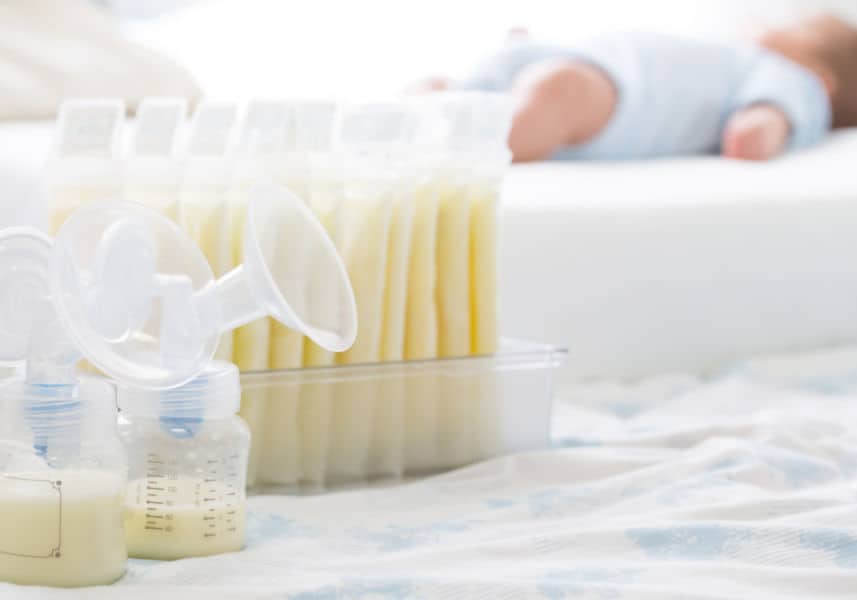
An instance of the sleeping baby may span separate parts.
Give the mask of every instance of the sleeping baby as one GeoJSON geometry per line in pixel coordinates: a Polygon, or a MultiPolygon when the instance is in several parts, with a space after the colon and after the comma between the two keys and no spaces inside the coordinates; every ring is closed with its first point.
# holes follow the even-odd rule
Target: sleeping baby
{"type": "MultiPolygon", "coordinates": [[[[569,159],[631,159],[718,152],[731,158],[765,160],[792,149],[808,147],[823,139],[831,127],[857,126],[857,30],[836,17],[823,15],[787,28],[767,31],[752,43],[714,43],[641,33],[607,35],[575,47],[555,47],[524,41],[510,42],[507,48],[483,63],[469,78],[451,86],[460,89],[512,92],[520,101],[508,143],[516,160],[569,159]]],[[[432,89],[451,87],[445,80],[434,79],[425,85],[432,89]]]]}

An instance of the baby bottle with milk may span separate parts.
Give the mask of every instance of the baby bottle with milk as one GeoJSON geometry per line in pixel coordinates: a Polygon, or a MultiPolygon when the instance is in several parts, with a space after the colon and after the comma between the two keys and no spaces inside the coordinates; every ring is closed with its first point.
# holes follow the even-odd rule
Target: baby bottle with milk
{"type": "Polygon", "coordinates": [[[239,550],[244,547],[246,467],[251,435],[244,421],[237,416],[240,403],[240,385],[238,369],[230,363],[214,361],[195,379],[181,387],[159,391],[120,386],[119,399],[121,413],[119,427],[129,458],[130,481],[128,487],[125,521],[129,556],[167,560],[193,556],[201,556],[239,550]]]}
{"type": "Polygon", "coordinates": [[[245,487],[250,434],[236,415],[241,391],[236,366],[212,361],[220,334],[270,315],[331,351],[348,349],[356,336],[356,309],[353,293],[342,262],[326,232],[302,201],[278,185],[261,183],[250,186],[244,238],[244,263],[215,281],[210,266],[193,239],[163,215],[144,206],[119,203],[93,204],[72,214],[57,236],[56,293],[60,310],[74,338],[97,350],[86,357],[120,383],[121,434],[129,456],[126,533],[131,556],[162,559],[209,555],[244,547],[245,487]],[[325,274],[323,287],[311,275],[325,274]]]}
{"type": "Polygon", "coordinates": [[[0,384],[0,581],[32,585],[72,587],[112,583],[123,575],[127,558],[122,520],[126,473],[125,455],[116,431],[116,400],[113,386],[103,380],[75,378],[74,366],[80,356],[64,332],[51,301],[47,277],[52,240],[33,229],[9,229],[0,235],[0,362],[26,364],[22,374],[0,384]]]}

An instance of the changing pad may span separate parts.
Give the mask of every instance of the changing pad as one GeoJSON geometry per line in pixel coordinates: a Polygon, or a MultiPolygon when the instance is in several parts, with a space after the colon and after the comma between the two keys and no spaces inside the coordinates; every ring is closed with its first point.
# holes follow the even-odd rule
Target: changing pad
{"type": "Polygon", "coordinates": [[[857,340],[857,130],[839,132],[820,147],[765,164],[733,162],[711,157],[628,163],[550,163],[514,166],[506,181],[502,258],[502,307],[504,335],[546,340],[572,349],[569,366],[577,375],[632,376],[667,371],[708,369],[740,356],[857,340]]]}

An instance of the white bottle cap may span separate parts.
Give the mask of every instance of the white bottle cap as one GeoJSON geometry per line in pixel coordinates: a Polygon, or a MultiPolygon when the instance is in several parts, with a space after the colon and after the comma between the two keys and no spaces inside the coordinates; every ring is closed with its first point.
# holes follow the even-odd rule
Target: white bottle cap
{"type": "Polygon", "coordinates": [[[192,121],[188,149],[189,157],[224,157],[232,141],[237,119],[237,108],[234,104],[226,103],[214,103],[204,102],[198,106],[192,121]]]}
{"type": "Polygon", "coordinates": [[[292,111],[286,102],[253,100],[249,103],[244,117],[239,146],[241,154],[245,156],[268,156],[284,152],[287,146],[287,140],[293,136],[292,132],[294,125],[292,118],[292,111]]]}
{"type": "Polygon", "coordinates": [[[77,99],[64,101],[60,107],[57,121],[56,154],[61,157],[109,158],[118,155],[119,135],[125,112],[125,105],[123,100],[116,98],[107,98],[103,99],[77,99]]]}
{"type": "Polygon", "coordinates": [[[167,158],[172,156],[175,149],[176,141],[179,128],[187,113],[187,101],[183,98],[145,98],[137,109],[136,120],[136,127],[132,150],[132,154],[136,157],[152,157],[167,158]]]}

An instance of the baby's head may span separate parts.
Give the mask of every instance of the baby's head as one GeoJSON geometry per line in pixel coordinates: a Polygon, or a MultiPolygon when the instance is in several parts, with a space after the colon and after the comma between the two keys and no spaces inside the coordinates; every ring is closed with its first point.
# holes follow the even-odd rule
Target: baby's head
{"type": "Polygon", "coordinates": [[[833,113],[834,127],[857,126],[857,29],[838,17],[826,15],[812,18],[786,28],[769,30],[761,35],[758,41],[762,46],[779,53],[813,71],[823,80],[831,99],[833,113]]]}

